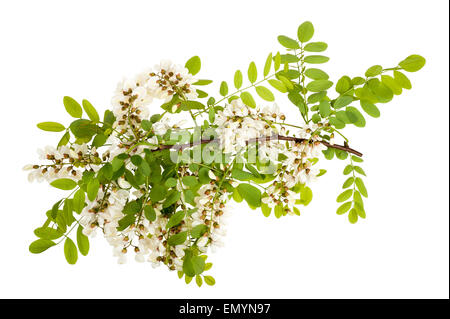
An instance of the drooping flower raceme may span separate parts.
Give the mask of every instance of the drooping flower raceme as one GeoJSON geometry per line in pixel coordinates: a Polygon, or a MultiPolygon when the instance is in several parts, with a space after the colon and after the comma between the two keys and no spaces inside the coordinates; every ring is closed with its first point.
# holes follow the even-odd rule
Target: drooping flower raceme
{"type": "Polygon", "coordinates": [[[365,118],[356,105],[370,116],[379,117],[377,102],[385,103],[410,86],[409,80],[402,71],[415,72],[425,64],[423,57],[411,55],[393,68],[374,66],[367,70],[364,78],[343,76],[336,83],[337,98],[328,91],[333,85],[325,71],[306,66],[327,61],[324,57],[310,52],[320,52],[326,49],[324,42],[310,42],[313,28],[308,21],[299,26],[298,41],[281,35],[279,42],[290,50],[288,54],[269,54],[262,72],[263,78],[259,82],[256,65],[252,62],[247,70],[249,85],[243,89],[243,73],[236,70],[234,78],[235,93],[229,93],[227,81],[220,84],[220,98],[215,98],[199,88],[213,81],[194,78],[202,66],[198,57],[190,58],[183,67],[164,61],[132,78],[121,81],[114,92],[110,110],[106,110],[102,118],[90,102],[84,99],[81,104],[67,96],[63,101],[67,112],[76,119],[67,127],[56,122],[42,122],[37,125],[42,130],[64,133],[56,147],[48,146],[38,152],[40,162],[24,166],[30,181],[47,181],[53,186],[70,192],[67,196],[55,202],[47,212],[45,222],[34,231],[38,239],[30,244],[31,253],[39,253],[64,241],[64,253],[68,262],[74,264],[78,258],[78,250],[83,256],[89,252],[89,237],[102,236],[111,245],[113,254],[121,264],[131,257],[140,262],[148,262],[154,267],[162,265],[175,272],[188,283],[194,278],[198,285],[215,283],[214,277],[205,274],[213,265],[206,261],[208,253],[224,245],[227,219],[233,213],[229,201],[246,202],[251,209],[260,208],[265,217],[272,214],[277,218],[289,215],[300,215],[299,206],[307,206],[312,199],[311,184],[326,171],[317,166],[319,158],[348,160],[343,173],[348,176],[337,199],[340,204],[337,214],[347,213],[351,223],[366,217],[363,199],[368,194],[362,178],[366,174],[360,166],[362,154],[351,148],[341,129],[348,125],[365,126],[365,118]],[[263,81],[288,97],[299,116],[290,123],[280,107],[273,103],[275,96],[263,83],[263,81]],[[262,101],[256,102],[252,94],[253,89],[262,101]],[[335,139],[343,139],[343,145],[335,143],[335,139]],[[76,245],[71,235],[76,232],[76,245]],[[83,109],[88,118],[83,118],[83,109]]]}

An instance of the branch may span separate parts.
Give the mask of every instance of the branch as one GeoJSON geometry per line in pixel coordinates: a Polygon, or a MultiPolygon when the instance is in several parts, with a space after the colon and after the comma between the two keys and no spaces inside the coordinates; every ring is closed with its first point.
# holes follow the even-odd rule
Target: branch
{"type": "MultiPolygon", "coordinates": [[[[210,142],[216,143],[220,141],[217,139],[212,140],[202,139],[202,140],[190,143],[175,145],[162,145],[158,148],[151,151],[157,151],[172,148],[176,150],[181,150],[198,145],[212,143],[210,142]]],[[[271,136],[267,136],[256,139],[252,139],[247,142],[247,144],[251,143],[268,141],[271,140],[277,140],[294,141],[300,143],[307,140],[307,139],[292,137],[288,136],[275,135],[271,136]]],[[[328,142],[324,141],[319,141],[324,145],[331,148],[342,150],[360,157],[364,155],[358,151],[351,148],[347,145],[339,145],[333,144],[333,145],[328,142]]]]}

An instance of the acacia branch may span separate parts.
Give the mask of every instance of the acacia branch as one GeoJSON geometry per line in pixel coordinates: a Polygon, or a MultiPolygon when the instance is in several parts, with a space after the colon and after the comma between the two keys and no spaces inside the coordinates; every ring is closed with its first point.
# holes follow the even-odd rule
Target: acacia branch
{"type": "MultiPolygon", "coordinates": [[[[176,150],[181,150],[198,145],[212,143],[216,143],[220,141],[217,139],[212,140],[206,139],[202,139],[202,140],[190,143],[183,144],[167,145],[162,145],[156,149],[151,150],[156,151],[172,148],[176,150]]],[[[310,141],[307,139],[288,136],[274,135],[272,136],[267,136],[259,138],[250,139],[247,143],[248,144],[257,142],[261,142],[273,140],[279,140],[292,141],[300,143],[306,141],[310,141]]],[[[349,147],[348,145],[343,145],[331,144],[326,141],[319,141],[324,145],[331,148],[342,150],[360,157],[364,156],[362,153],[349,147]]]]}

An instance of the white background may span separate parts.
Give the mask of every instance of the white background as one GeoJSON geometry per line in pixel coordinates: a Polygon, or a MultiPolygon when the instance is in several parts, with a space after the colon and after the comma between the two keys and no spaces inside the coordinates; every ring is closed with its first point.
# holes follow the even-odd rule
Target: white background
{"type": "MultiPolygon", "coordinates": [[[[79,1],[1,1],[0,19],[1,161],[0,297],[173,298],[219,297],[254,298],[449,298],[448,128],[448,1],[230,1],[79,1]],[[345,178],[340,174],[347,162],[322,160],[320,165],[329,172],[313,186],[314,200],[299,217],[267,218],[243,205],[236,205],[229,223],[225,247],[210,257],[217,286],[198,288],[193,283],[187,287],[174,273],[131,261],[125,265],[118,265],[108,245],[99,237],[92,241],[89,256],[80,258],[76,266],[67,265],[60,245],[38,256],[28,253],[28,244],[35,239],[32,230],[43,223],[45,211],[63,194],[45,184],[28,184],[21,166],[37,161],[36,148],[51,144],[56,145],[60,135],[38,131],[36,122],[55,120],[68,124],[70,120],[62,105],[62,96],[69,95],[79,100],[86,98],[102,111],[107,108],[117,82],[124,76],[132,76],[165,57],[182,64],[194,54],[202,57],[201,77],[216,80],[210,92],[217,95],[217,84],[224,79],[231,81],[235,68],[246,70],[251,59],[261,68],[269,51],[281,50],[275,36],[282,34],[295,37],[298,24],[306,20],[312,21],[316,27],[315,40],[328,42],[331,60],[323,67],[335,82],[342,74],[361,75],[374,63],[390,68],[410,54],[417,53],[426,57],[428,63],[419,73],[409,74],[414,88],[381,107],[382,118],[369,120],[366,129],[350,128],[344,131],[351,139],[351,146],[364,153],[369,198],[366,203],[368,218],[351,226],[345,216],[336,215],[336,197],[345,178]]],[[[277,101],[288,112],[290,121],[300,123],[298,112],[284,97],[277,101]]]]}

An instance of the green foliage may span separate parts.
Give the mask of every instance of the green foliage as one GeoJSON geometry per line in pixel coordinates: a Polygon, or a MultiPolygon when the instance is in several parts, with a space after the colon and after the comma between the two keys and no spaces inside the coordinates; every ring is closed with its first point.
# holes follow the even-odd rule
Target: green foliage
{"type": "Polygon", "coordinates": [[[80,252],[83,256],[87,256],[87,255],[89,251],[89,240],[87,236],[85,236],[82,232],[83,228],[80,224],[77,230],[77,240],[78,248],[80,252]]]}
{"type": "Polygon", "coordinates": [[[63,126],[62,124],[55,122],[42,122],[37,124],[37,127],[42,130],[52,132],[60,132],[65,130],[64,124],[63,126]]]}
{"type": "Polygon", "coordinates": [[[82,105],[84,110],[88,116],[91,121],[95,122],[99,122],[100,120],[99,114],[98,113],[91,103],[88,100],[84,99],[82,101],[82,105]]]}
{"type": "MultiPolygon", "coordinates": [[[[233,82],[219,81],[218,97],[197,88],[212,84],[212,80],[200,79],[178,86],[181,75],[164,70],[147,76],[154,77],[168,98],[161,105],[161,114],[146,115],[135,102],[141,96],[128,88],[123,90],[119,110],[105,110],[103,120],[93,105],[84,98],[81,104],[67,95],[63,100],[66,111],[73,119],[67,126],[56,122],[42,122],[37,125],[40,130],[62,133],[57,144],[65,154],[46,154],[50,164],[32,166],[33,174],[50,172],[56,175],[61,171],[61,178],[51,176],[50,186],[72,192],[52,205],[42,226],[33,230],[37,238],[28,248],[35,255],[64,242],[64,254],[68,264],[75,264],[79,254],[89,254],[89,239],[83,232],[83,225],[104,230],[112,225],[107,214],[119,214],[115,225],[123,253],[141,252],[137,241],[157,241],[167,249],[156,260],[174,271],[182,262],[182,269],[176,273],[188,284],[195,280],[196,286],[215,285],[215,278],[203,274],[213,266],[202,252],[214,241],[214,231],[221,228],[221,218],[228,200],[247,203],[251,209],[261,208],[263,216],[279,218],[289,215],[300,216],[300,205],[308,206],[313,198],[310,179],[324,175],[326,170],[318,167],[319,158],[293,148],[322,143],[328,148],[322,152],[326,160],[336,159],[349,162],[344,169],[345,180],[337,199],[337,215],[346,215],[351,224],[366,216],[363,200],[368,197],[361,157],[349,145],[350,141],[343,129],[352,125],[361,128],[367,126],[366,117],[379,118],[381,106],[413,87],[405,72],[416,72],[425,65],[425,58],[412,54],[393,67],[371,66],[363,75],[332,77],[318,65],[330,61],[323,53],[328,47],[327,42],[313,41],[314,27],[308,20],[299,26],[296,35],[280,35],[277,39],[283,48],[282,52],[269,52],[262,66],[250,61],[245,80],[241,70],[234,71],[233,82]],[[242,135],[240,130],[255,130],[247,121],[251,116],[261,116],[264,134],[280,134],[282,151],[267,161],[258,156],[265,152],[261,141],[247,140],[239,141],[239,151],[223,154],[217,140],[226,143],[242,135]],[[298,117],[281,114],[265,114],[264,102],[274,102],[278,95],[285,95],[298,111],[298,117]],[[187,128],[167,124],[173,114],[186,112],[184,118],[193,118],[187,128]],[[225,139],[219,135],[224,117],[232,126],[232,132],[225,139]],[[245,106],[230,113],[223,112],[232,101],[240,98],[245,106]],[[290,179],[297,171],[304,175],[298,179],[290,179]],[[303,128],[306,137],[299,138],[297,132],[303,128]],[[206,159],[205,153],[214,153],[215,159],[206,159]],[[70,237],[76,227],[76,245],[70,237]],[[91,219],[88,226],[84,222],[87,214],[91,219]],[[199,98],[192,98],[193,89],[199,98]],[[184,255],[178,254],[182,247],[184,255]]],[[[201,59],[195,55],[184,64],[191,75],[197,75],[201,68],[201,59]]]]}
{"type": "Polygon", "coordinates": [[[261,207],[261,193],[259,189],[252,185],[248,184],[239,184],[237,188],[237,190],[242,197],[248,204],[251,208],[261,207]]]}
{"type": "Polygon", "coordinates": [[[248,78],[251,83],[254,83],[256,81],[257,77],[257,71],[256,64],[253,62],[251,62],[248,68],[248,78]]]}
{"type": "Polygon", "coordinates": [[[418,55],[410,55],[405,59],[400,62],[399,61],[399,66],[404,70],[408,72],[414,72],[418,71],[424,66],[426,61],[425,60],[422,56],[418,55]]]}
{"type": "Polygon", "coordinates": [[[56,244],[52,241],[48,239],[38,239],[30,244],[29,249],[30,252],[36,254],[38,254],[42,252],[55,245],[56,244]]]}
{"type": "Polygon", "coordinates": [[[68,96],[65,96],[63,99],[63,103],[67,112],[70,115],[75,118],[81,118],[82,116],[82,108],[78,102],[72,98],[68,96]]]}
{"type": "Polygon", "coordinates": [[[53,187],[64,190],[70,190],[74,189],[77,185],[77,183],[71,179],[67,178],[60,178],[62,179],[57,179],[50,183],[53,187]]]}
{"type": "Polygon", "coordinates": [[[314,34],[314,28],[311,22],[307,21],[303,23],[298,27],[297,35],[300,42],[304,43],[310,41],[314,34]]]}
{"type": "Polygon", "coordinates": [[[293,39],[286,36],[281,35],[279,36],[278,37],[278,42],[283,46],[286,48],[291,49],[299,49],[300,47],[297,41],[293,39]]]}
{"type": "Polygon", "coordinates": [[[71,239],[67,237],[64,244],[64,253],[66,260],[69,264],[74,264],[77,262],[78,258],[78,253],[77,248],[75,244],[71,239]]]}
{"type": "Polygon", "coordinates": [[[199,57],[197,56],[193,56],[186,62],[185,67],[189,70],[189,74],[190,73],[193,75],[197,74],[200,71],[201,67],[201,61],[199,57]]]}

